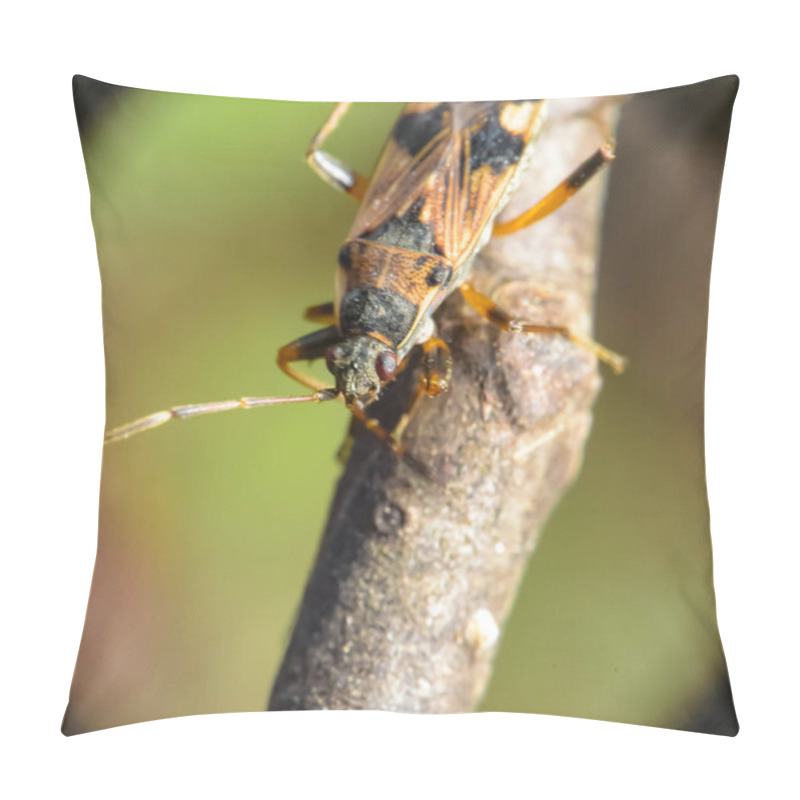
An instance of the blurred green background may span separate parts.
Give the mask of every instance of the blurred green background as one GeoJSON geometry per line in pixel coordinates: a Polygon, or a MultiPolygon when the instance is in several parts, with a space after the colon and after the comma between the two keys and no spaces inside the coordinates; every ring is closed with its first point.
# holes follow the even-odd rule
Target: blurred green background
{"type": "MultiPolygon", "coordinates": [[[[482,709],[574,715],[733,734],[737,727],[714,612],[702,445],[702,394],[708,264],[727,127],[723,107],[655,95],[638,96],[625,109],[611,181],[598,305],[598,338],[633,360],[626,376],[606,379],[581,475],[549,523],[520,593],[482,709]],[[712,164],[711,174],[695,174],[699,164],[712,164]]],[[[274,364],[279,346],[316,327],[301,318],[304,307],[332,299],[336,255],[355,213],[355,203],[324,185],[303,163],[305,148],[331,106],[136,91],[76,78],[76,98],[102,276],[109,428],[168,406],[251,395],[300,393],[274,364]]],[[[178,422],[104,450],[98,557],[64,731],[71,733],[175,715],[263,709],[284,649],[339,471],[335,456],[349,421],[341,404],[276,407],[178,422]]],[[[358,104],[330,141],[329,149],[368,175],[400,106],[396,104],[358,104]]]]}

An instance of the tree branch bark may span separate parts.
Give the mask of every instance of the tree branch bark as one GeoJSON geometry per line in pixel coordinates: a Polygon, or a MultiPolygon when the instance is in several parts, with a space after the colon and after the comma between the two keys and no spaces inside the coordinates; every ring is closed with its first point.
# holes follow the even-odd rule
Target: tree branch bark
{"type": "MultiPolygon", "coordinates": [[[[545,520],[578,471],[600,381],[594,356],[557,337],[503,333],[479,318],[457,295],[448,300],[436,318],[440,334],[452,347],[454,370],[449,393],[420,402],[403,437],[406,448],[435,476],[433,481],[399,459],[369,433],[359,430],[333,501],[329,518],[285,657],[273,688],[268,709],[377,709],[416,712],[463,712],[475,709],[488,683],[501,631],[545,520]]],[[[474,283],[517,317],[589,331],[605,176],[596,177],[558,212],[527,230],[490,243],[481,253],[473,272],[474,283]]],[[[531,206],[607,139],[615,124],[618,101],[553,101],[532,163],[506,212],[510,217],[531,206]]],[[[401,405],[411,385],[398,385],[385,404],[389,415],[401,405]]]]}

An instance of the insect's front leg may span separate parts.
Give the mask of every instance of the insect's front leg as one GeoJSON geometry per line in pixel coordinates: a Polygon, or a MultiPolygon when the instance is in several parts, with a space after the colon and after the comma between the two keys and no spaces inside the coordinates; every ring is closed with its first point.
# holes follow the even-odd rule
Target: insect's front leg
{"type": "Polygon", "coordinates": [[[399,443],[415,407],[423,395],[434,397],[448,390],[449,384],[452,374],[452,359],[448,345],[441,339],[435,336],[430,338],[421,345],[423,351],[422,364],[422,373],[409,407],[402,415],[392,432],[392,438],[399,443]]]}
{"type": "Polygon", "coordinates": [[[623,371],[627,362],[624,357],[607,349],[590,338],[579,335],[567,327],[536,324],[517,319],[501,308],[490,298],[480,292],[469,282],[465,282],[459,287],[462,295],[468,304],[485,319],[505,331],[511,332],[534,333],[560,336],[594,353],[597,358],[610,365],[617,374],[623,371]]]}
{"type": "Polygon", "coordinates": [[[368,184],[368,180],[338,159],[320,149],[326,139],[336,128],[349,107],[351,103],[338,103],[329,117],[312,140],[306,152],[306,161],[313,171],[327,183],[337,189],[345,192],[361,202],[363,198],[368,184]]]}
{"type": "Polygon", "coordinates": [[[324,383],[295,369],[292,364],[298,361],[310,361],[324,357],[329,347],[342,341],[341,333],[335,324],[303,336],[280,348],[277,360],[278,366],[290,377],[299,383],[316,391],[320,391],[328,389],[324,383]]]}
{"type": "Polygon", "coordinates": [[[504,236],[524,229],[548,216],[559,208],[614,158],[614,145],[609,142],[600,148],[554,189],[532,207],[514,219],[504,222],[494,223],[493,236],[504,236]]]}
{"type": "Polygon", "coordinates": [[[448,390],[452,372],[452,357],[448,345],[440,338],[433,336],[422,344],[423,354],[422,364],[423,372],[420,383],[421,391],[432,397],[448,390]]]}

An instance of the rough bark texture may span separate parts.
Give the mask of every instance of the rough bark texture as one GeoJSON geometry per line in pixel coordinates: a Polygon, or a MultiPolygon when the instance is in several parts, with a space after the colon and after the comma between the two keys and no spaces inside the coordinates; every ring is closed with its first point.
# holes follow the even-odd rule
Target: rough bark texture
{"type": "MultiPolygon", "coordinates": [[[[289,645],[272,692],[269,709],[377,709],[416,712],[461,712],[474,710],[487,686],[502,627],[510,610],[527,561],[548,515],[578,471],[600,381],[595,357],[558,337],[503,333],[482,320],[456,295],[449,299],[437,317],[440,334],[452,347],[454,370],[449,393],[420,402],[402,440],[411,454],[433,474],[433,481],[393,455],[369,433],[359,431],[334,499],[328,522],[289,645]]],[[[605,180],[596,177],[558,212],[528,230],[491,242],[481,254],[473,274],[476,285],[520,318],[590,330],[596,260],[605,180]]],[[[618,106],[617,102],[553,101],[534,160],[504,216],[515,216],[550,190],[610,135],[618,106]]],[[[383,403],[389,416],[410,388],[406,380],[383,403]]]]}

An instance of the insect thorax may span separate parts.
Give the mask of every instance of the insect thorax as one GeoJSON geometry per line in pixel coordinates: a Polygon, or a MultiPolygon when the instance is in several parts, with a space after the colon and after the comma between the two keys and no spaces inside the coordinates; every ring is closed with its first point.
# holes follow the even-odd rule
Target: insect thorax
{"type": "Polygon", "coordinates": [[[345,336],[361,333],[376,333],[397,348],[407,340],[415,327],[421,322],[420,311],[427,309],[433,296],[446,294],[453,271],[442,256],[415,251],[364,239],[357,239],[346,243],[339,253],[341,285],[339,313],[339,327],[345,336]]]}

